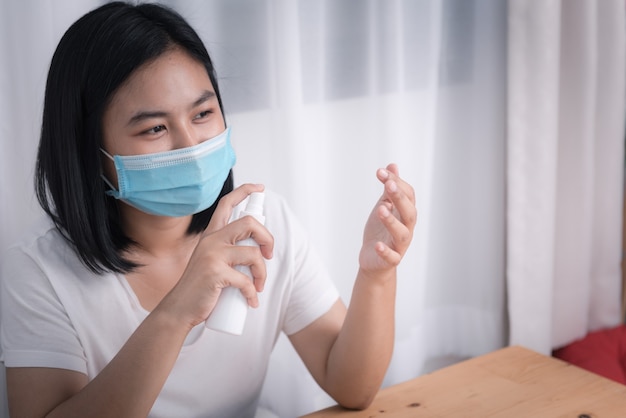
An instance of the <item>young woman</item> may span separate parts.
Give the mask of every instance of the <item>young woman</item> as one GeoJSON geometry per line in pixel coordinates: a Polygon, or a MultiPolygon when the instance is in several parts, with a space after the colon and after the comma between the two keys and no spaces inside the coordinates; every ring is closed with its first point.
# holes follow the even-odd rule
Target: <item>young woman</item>
{"type": "Polygon", "coordinates": [[[414,193],[393,164],[376,172],[384,189],[366,224],[351,304],[347,309],[282,198],[266,190],[264,226],[250,216],[228,223],[250,194],[264,190],[263,185],[245,184],[234,189],[231,170],[235,162],[213,66],[201,39],[177,13],[155,4],[110,3],[85,15],[69,28],[58,45],[49,70],[36,175],[37,196],[48,217],[8,252],[2,267],[0,308],[2,360],[7,368],[7,387],[11,417],[245,417],[254,415],[271,350],[280,332],[285,332],[318,384],[339,403],[349,408],[365,408],[379,389],[393,350],[396,269],[412,238],[416,217],[414,193]],[[204,323],[213,310],[223,288],[238,288],[252,308],[241,337],[205,329],[204,323]],[[251,266],[253,281],[233,268],[238,265],[251,266]],[[234,244],[251,236],[260,247],[242,247],[234,244]]]}

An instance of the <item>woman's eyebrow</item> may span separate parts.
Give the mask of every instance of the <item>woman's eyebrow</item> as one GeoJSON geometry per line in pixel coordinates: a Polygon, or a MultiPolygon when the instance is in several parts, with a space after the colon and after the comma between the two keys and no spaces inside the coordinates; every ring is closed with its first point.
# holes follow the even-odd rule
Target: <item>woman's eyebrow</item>
{"type": "Polygon", "coordinates": [[[196,101],[192,104],[191,108],[197,107],[207,101],[216,97],[215,91],[205,90],[196,101]]]}
{"type": "Polygon", "coordinates": [[[129,121],[127,125],[129,126],[134,125],[144,120],[153,118],[166,117],[169,113],[162,111],[139,111],[132,116],[129,121]]]}
{"type": "MultiPolygon", "coordinates": [[[[138,111],[129,119],[128,126],[136,124],[144,120],[154,118],[164,117],[168,116],[168,112],[162,111],[138,111]]],[[[190,109],[192,109],[216,97],[215,91],[206,90],[191,104],[190,109]]]]}

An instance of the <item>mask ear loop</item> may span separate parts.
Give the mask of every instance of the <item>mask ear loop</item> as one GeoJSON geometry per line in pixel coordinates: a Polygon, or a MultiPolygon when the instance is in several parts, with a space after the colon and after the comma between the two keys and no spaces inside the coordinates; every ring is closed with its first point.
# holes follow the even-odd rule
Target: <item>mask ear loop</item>
{"type": "MultiPolygon", "coordinates": [[[[100,176],[105,183],[109,186],[111,190],[116,191],[118,191],[116,189],[111,182],[107,179],[105,175],[101,172],[100,176]]],[[[102,148],[100,148],[100,151],[106,155],[104,156],[106,156],[113,161],[115,161],[113,157],[107,151],[102,148]]]]}

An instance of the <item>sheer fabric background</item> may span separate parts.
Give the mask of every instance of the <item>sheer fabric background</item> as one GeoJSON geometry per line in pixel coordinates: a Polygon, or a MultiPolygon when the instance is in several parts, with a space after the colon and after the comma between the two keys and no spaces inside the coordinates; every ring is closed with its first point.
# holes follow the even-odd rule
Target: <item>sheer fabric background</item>
{"type": "Polygon", "coordinates": [[[582,337],[589,331],[614,326],[621,322],[621,227],[624,163],[625,29],[623,1],[538,1],[514,0],[509,2],[508,163],[508,191],[507,254],[508,296],[511,329],[510,344],[521,344],[544,353],[582,337]]]}
{"type": "MultiPolygon", "coordinates": [[[[346,0],[342,1],[242,0],[165,0],[197,28],[216,64],[227,117],[238,158],[235,173],[237,182],[262,182],[288,199],[329,268],[345,301],[349,303],[364,222],[381,192],[374,170],[391,162],[399,163],[401,174],[415,187],[419,219],[414,241],[399,270],[395,353],[384,385],[394,384],[448,364],[502,347],[510,341],[506,297],[511,298],[510,327],[512,341],[547,353],[553,344],[581,337],[589,327],[617,323],[608,293],[590,296],[591,282],[553,274],[554,266],[568,267],[568,261],[588,252],[611,255],[592,260],[611,292],[618,282],[615,260],[621,248],[612,229],[620,230],[621,168],[616,162],[622,151],[623,134],[617,121],[623,114],[623,33],[623,2],[538,2],[518,0],[346,0]],[[557,103],[588,99],[558,96],[579,89],[575,81],[560,81],[563,68],[586,62],[595,71],[606,71],[607,61],[589,61],[619,49],[610,64],[619,65],[603,83],[615,89],[610,98],[588,91],[597,101],[576,108],[578,113],[557,112],[557,103]],[[563,315],[560,288],[577,289],[589,310],[599,305],[609,308],[602,321],[588,322],[584,314],[569,319],[571,331],[557,335],[563,315]],[[586,212],[571,212],[567,199],[557,206],[570,217],[557,216],[554,209],[567,187],[579,184],[575,164],[565,173],[560,157],[574,153],[585,162],[586,212]],[[595,21],[580,15],[588,30],[576,36],[590,44],[585,56],[571,48],[572,63],[553,66],[565,58],[562,30],[576,31],[579,23],[561,9],[567,7],[610,11],[593,13],[595,21]],[[593,236],[593,244],[580,242],[578,253],[557,257],[557,243],[568,244],[566,219],[577,220],[585,218],[584,239],[593,236]],[[599,109],[585,140],[563,142],[570,124],[600,106],[612,107],[610,122],[599,109]],[[542,46],[543,36],[549,36],[551,49],[536,52],[552,65],[548,71],[536,74],[532,46],[542,46]],[[610,165],[594,151],[594,163],[587,157],[599,134],[609,144],[610,165]],[[546,89],[552,93],[552,107],[543,106],[546,89]],[[608,29],[608,41],[597,39],[596,31],[608,29]],[[538,20],[548,33],[533,30],[538,20]],[[526,162],[539,160],[542,172],[526,162]],[[595,195],[607,198],[594,206],[595,195]],[[547,6],[552,21],[542,17],[547,6]],[[536,80],[536,89],[525,87],[536,80]],[[545,204],[549,210],[536,213],[545,204]],[[610,27],[599,21],[610,19],[610,27]]],[[[54,1],[0,2],[0,88],[0,160],[0,251],[7,247],[40,212],[32,193],[32,177],[47,69],[58,40],[70,24],[102,1],[68,0],[54,1]]],[[[282,417],[296,416],[333,403],[314,382],[285,338],[278,339],[261,400],[262,409],[282,417]]]]}

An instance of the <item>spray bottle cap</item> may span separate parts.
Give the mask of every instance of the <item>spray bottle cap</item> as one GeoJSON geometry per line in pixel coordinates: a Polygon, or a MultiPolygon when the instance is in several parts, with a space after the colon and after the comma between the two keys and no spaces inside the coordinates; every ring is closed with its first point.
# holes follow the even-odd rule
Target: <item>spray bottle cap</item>
{"type": "Polygon", "coordinates": [[[258,214],[262,214],[263,212],[264,197],[264,193],[260,192],[254,192],[249,195],[249,200],[246,206],[246,212],[258,214]]]}

